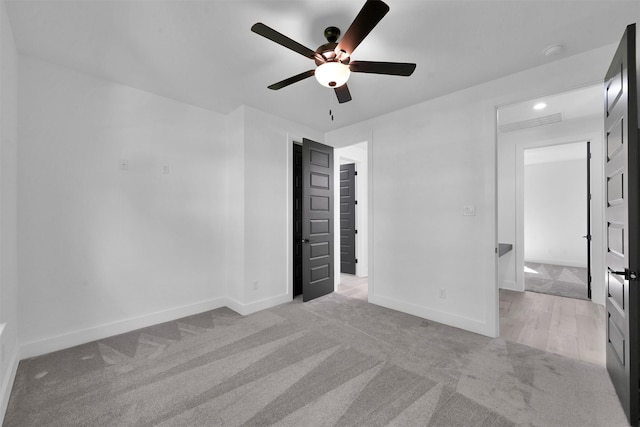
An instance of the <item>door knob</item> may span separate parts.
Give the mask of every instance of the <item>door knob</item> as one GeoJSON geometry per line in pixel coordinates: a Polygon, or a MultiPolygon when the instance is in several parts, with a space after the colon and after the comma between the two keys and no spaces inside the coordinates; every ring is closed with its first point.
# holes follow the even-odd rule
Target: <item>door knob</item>
{"type": "Polygon", "coordinates": [[[311,241],[308,239],[302,239],[302,243],[308,243],[311,241]]]}

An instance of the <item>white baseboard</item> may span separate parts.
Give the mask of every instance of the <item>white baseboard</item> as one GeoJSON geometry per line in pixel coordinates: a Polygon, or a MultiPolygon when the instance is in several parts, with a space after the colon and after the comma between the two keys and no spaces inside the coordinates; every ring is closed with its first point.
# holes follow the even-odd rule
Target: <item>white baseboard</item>
{"type": "Polygon", "coordinates": [[[42,339],[20,344],[20,355],[22,359],[33,357],[97,340],[165,322],[223,307],[227,305],[227,298],[222,297],[153,313],[97,326],[42,339]]]}
{"type": "Polygon", "coordinates": [[[4,421],[11,393],[20,359],[19,350],[16,348],[11,357],[7,374],[2,382],[0,391],[2,398],[0,402],[0,424],[4,421]]]}
{"type": "Polygon", "coordinates": [[[520,286],[514,281],[505,281],[504,280],[499,288],[501,289],[505,289],[510,290],[523,292],[524,291],[524,287],[520,286]]]}
{"type": "Polygon", "coordinates": [[[384,297],[374,295],[369,297],[369,303],[381,306],[413,315],[429,320],[473,332],[490,337],[495,337],[496,333],[486,322],[482,322],[477,320],[456,315],[411,304],[406,302],[384,297]]]}
{"type": "Polygon", "coordinates": [[[582,261],[569,260],[557,259],[547,259],[543,258],[539,259],[533,258],[535,259],[527,259],[523,262],[528,262],[540,264],[546,264],[562,266],[582,268],[587,268],[586,262],[582,261]]]}
{"type": "Polygon", "coordinates": [[[237,301],[231,298],[227,298],[227,302],[226,306],[231,309],[244,316],[285,303],[293,301],[291,295],[287,293],[278,296],[244,304],[237,301]]]}

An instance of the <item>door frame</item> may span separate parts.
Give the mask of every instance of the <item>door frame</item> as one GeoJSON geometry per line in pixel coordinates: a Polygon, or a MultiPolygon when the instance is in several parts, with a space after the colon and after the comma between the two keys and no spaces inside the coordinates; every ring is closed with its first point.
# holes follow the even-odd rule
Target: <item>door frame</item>
{"type": "Polygon", "coordinates": [[[550,139],[532,142],[516,142],[515,153],[516,180],[515,184],[516,200],[515,212],[516,236],[514,247],[515,251],[516,281],[516,290],[525,291],[524,282],[524,151],[528,149],[591,141],[591,170],[590,185],[592,194],[591,217],[590,225],[592,238],[591,263],[593,281],[592,282],[592,302],[604,305],[605,299],[605,291],[604,287],[605,279],[605,253],[603,249],[604,229],[603,223],[597,218],[604,218],[604,168],[601,161],[604,155],[604,146],[602,134],[593,133],[575,137],[550,139]]]}
{"type": "MultiPolygon", "coordinates": [[[[368,189],[370,184],[369,175],[369,163],[368,156],[370,145],[367,141],[338,148],[335,148],[336,158],[336,163],[338,167],[344,162],[349,163],[354,163],[357,174],[355,187],[356,191],[356,228],[358,232],[356,235],[356,258],[358,261],[356,265],[356,276],[363,277],[368,276],[369,260],[368,242],[370,233],[368,225],[369,215],[369,193],[368,189]],[[361,144],[364,144],[365,152],[365,157],[354,155],[344,150],[361,144]]],[[[336,251],[337,260],[340,261],[340,227],[337,227],[336,240],[337,238],[336,251]]],[[[339,196],[339,177],[336,181],[336,192],[339,196]]],[[[338,270],[336,276],[336,283],[339,283],[340,273],[338,270]]],[[[340,213],[337,211],[336,220],[339,224],[340,213]]]]}
{"type": "MultiPolygon", "coordinates": [[[[366,271],[368,279],[368,294],[370,298],[374,293],[374,274],[373,223],[373,157],[372,144],[373,136],[371,132],[365,137],[356,139],[352,142],[342,142],[338,144],[332,144],[320,138],[320,143],[334,147],[334,165],[340,163],[339,153],[340,149],[366,142],[367,149],[366,162],[367,202],[358,206],[367,208],[362,210],[366,214],[367,222],[366,227],[367,233],[362,235],[366,237],[360,243],[360,251],[366,251],[367,267],[366,271]]],[[[285,205],[287,222],[286,242],[287,275],[286,290],[288,299],[293,300],[293,181],[293,144],[301,144],[304,136],[287,135],[286,147],[287,165],[286,171],[287,201],[285,205]]],[[[334,247],[340,236],[339,224],[334,221],[334,247]]],[[[340,282],[340,273],[338,267],[334,272],[336,287],[340,282]]],[[[340,262],[340,254],[334,250],[334,261],[338,266],[340,262]]],[[[340,174],[334,174],[334,179],[340,174]]]]}

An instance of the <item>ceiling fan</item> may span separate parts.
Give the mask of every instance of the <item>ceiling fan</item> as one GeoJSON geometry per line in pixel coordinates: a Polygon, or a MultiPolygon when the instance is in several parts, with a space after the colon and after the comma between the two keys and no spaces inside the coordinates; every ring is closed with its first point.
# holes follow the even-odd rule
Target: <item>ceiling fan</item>
{"type": "Polygon", "coordinates": [[[252,31],[264,37],[315,61],[317,67],[268,86],[269,89],[277,90],[315,75],[316,79],[325,87],[333,88],[340,103],[349,102],[352,98],[346,83],[351,72],[367,73],[404,76],[410,76],[416,68],[416,64],[410,63],[359,61],[351,61],[351,56],[356,48],[386,14],[389,10],[389,6],[381,0],[367,0],[349,28],[339,42],[340,29],[332,26],[325,29],[324,34],[328,42],[320,46],[314,51],[293,40],[262,23],[257,23],[250,27],[252,31]]]}

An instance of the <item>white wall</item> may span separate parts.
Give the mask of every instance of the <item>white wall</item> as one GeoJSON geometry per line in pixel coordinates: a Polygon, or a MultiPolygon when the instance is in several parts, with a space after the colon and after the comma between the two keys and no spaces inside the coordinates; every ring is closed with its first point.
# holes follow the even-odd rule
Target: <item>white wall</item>
{"type": "Polygon", "coordinates": [[[18,335],[17,260],[17,122],[18,95],[17,90],[17,54],[10,24],[8,19],[4,1],[0,1],[0,420],[4,417],[19,358],[18,335]]]}
{"type": "Polygon", "coordinates": [[[19,155],[20,193],[19,250],[21,338],[23,358],[224,305],[246,314],[291,300],[291,174],[293,141],[307,137],[323,142],[322,133],[245,106],[225,116],[96,78],[22,55],[20,59],[20,82],[21,94],[19,126],[22,145],[19,155]],[[128,160],[128,170],[119,169],[122,160],[128,160]]]}
{"type": "Polygon", "coordinates": [[[524,164],[524,261],[587,268],[587,250],[586,241],[582,236],[587,233],[587,218],[586,205],[587,185],[586,162],[586,143],[584,143],[584,159],[569,160],[530,164],[524,164]]]}
{"type": "MultiPolygon", "coordinates": [[[[358,262],[356,265],[356,276],[363,277],[368,276],[368,180],[368,164],[367,141],[349,146],[335,149],[334,154],[336,160],[334,164],[338,165],[354,163],[357,174],[355,181],[356,201],[357,199],[356,212],[356,228],[358,232],[356,235],[356,258],[358,262]]],[[[334,249],[336,256],[335,283],[340,283],[340,210],[336,207],[334,220],[335,228],[335,233],[334,249]]],[[[340,196],[339,173],[334,173],[334,180],[335,196],[338,201],[340,196]]]]}
{"type": "Polygon", "coordinates": [[[225,301],[226,145],[226,118],[221,115],[128,87],[98,79],[21,55],[19,63],[19,131],[20,147],[18,155],[19,313],[23,358],[224,305],[225,301]],[[128,160],[128,170],[119,170],[121,159],[128,160]]]}
{"type": "Polygon", "coordinates": [[[370,214],[370,283],[369,301],[490,336],[498,334],[496,256],[497,234],[496,211],[496,140],[495,115],[497,106],[598,81],[602,78],[616,46],[608,46],[584,54],[571,57],[474,87],[364,122],[327,133],[327,143],[343,146],[365,140],[369,141],[371,185],[370,214]],[[462,216],[463,206],[475,205],[476,216],[462,216]],[[446,291],[446,299],[439,298],[442,288],[446,291]]]}
{"type": "Polygon", "coordinates": [[[245,121],[245,108],[241,107],[229,114],[227,121],[227,139],[225,172],[226,176],[225,184],[226,198],[226,215],[227,219],[225,241],[225,256],[226,276],[225,280],[226,294],[236,310],[241,310],[237,306],[245,300],[244,272],[245,254],[245,204],[244,185],[245,168],[244,164],[245,150],[245,135],[244,131],[245,121]]]}

